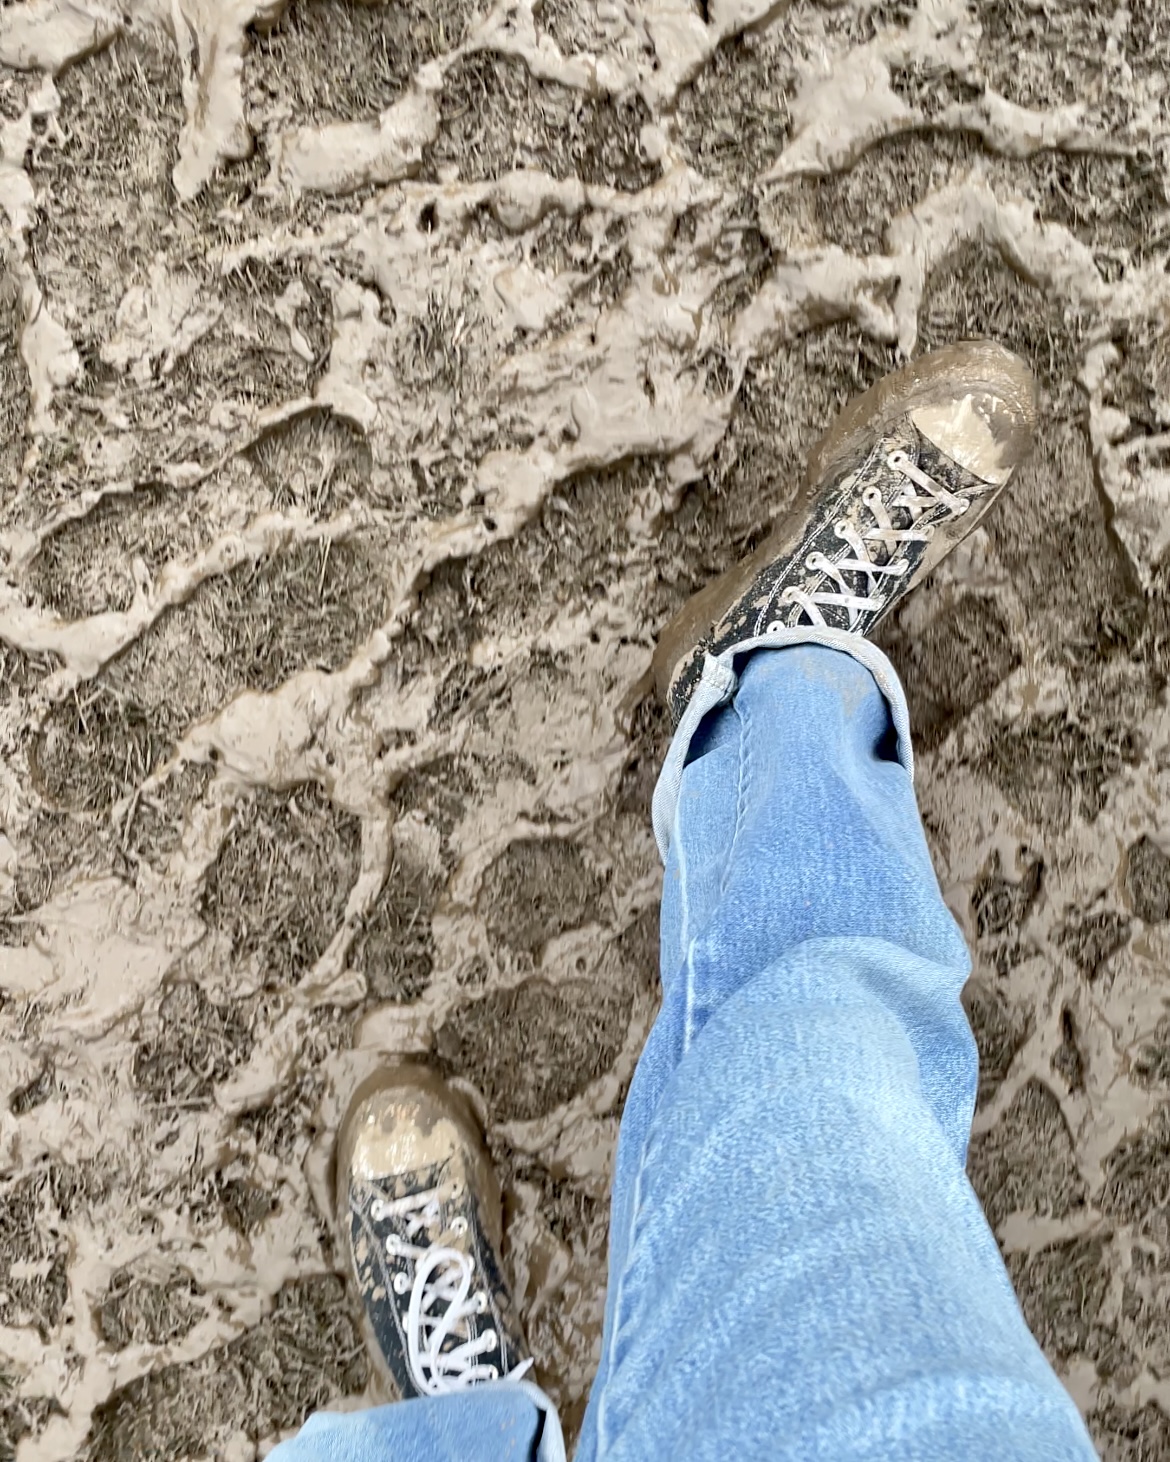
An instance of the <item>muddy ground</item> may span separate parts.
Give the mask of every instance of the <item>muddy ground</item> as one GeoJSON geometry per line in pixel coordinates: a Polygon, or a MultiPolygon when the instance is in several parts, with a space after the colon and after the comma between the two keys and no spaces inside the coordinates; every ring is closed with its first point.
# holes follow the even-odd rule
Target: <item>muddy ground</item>
{"type": "Polygon", "coordinates": [[[1110,1460],[1170,1458],[1170,591],[1162,564],[1170,491],[1170,219],[1166,191],[1170,10],[1158,0],[978,0],[784,5],[762,0],[505,0],[491,11],[468,0],[176,0],[29,0],[0,10],[0,554],[0,1457],[102,1461],[258,1456],[320,1403],[367,1398],[370,1377],[329,1224],[329,1152],[346,1092],[385,1052],[425,1054],[478,1091],[507,1194],[509,1256],[543,1380],[576,1430],[594,1363],[603,1296],[608,1180],[621,1101],[656,1005],[657,868],[647,804],[668,729],[644,679],[657,629],[693,589],[756,542],[793,492],[804,452],[839,403],[907,355],[967,335],[995,334],[1033,361],[1045,413],[1036,460],[992,518],[884,633],[908,687],[921,752],[918,789],[941,881],[975,951],[968,1001],[984,1061],[971,1168],[1031,1322],[1110,1460]]]}

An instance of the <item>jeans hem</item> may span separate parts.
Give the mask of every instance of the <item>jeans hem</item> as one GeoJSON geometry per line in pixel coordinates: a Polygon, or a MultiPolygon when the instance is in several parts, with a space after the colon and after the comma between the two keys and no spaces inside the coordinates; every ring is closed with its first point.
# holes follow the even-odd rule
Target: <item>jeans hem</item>
{"type": "Polygon", "coordinates": [[[665,863],[690,744],[708,712],[729,702],[739,682],[734,667],[735,658],[758,649],[780,649],[795,645],[812,644],[846,652],[869,670],[888,704],[896,736],[898,759],[913,781],[914,763],[906,699],[895,670],[885,654],[869,641],[851,632],[816,626],[799,626],[772,631],[740,642],[717,656],[706,655],[702,673],[673,737],[653,794],[652,811],[653,830],[661,859],[665,863]]]}

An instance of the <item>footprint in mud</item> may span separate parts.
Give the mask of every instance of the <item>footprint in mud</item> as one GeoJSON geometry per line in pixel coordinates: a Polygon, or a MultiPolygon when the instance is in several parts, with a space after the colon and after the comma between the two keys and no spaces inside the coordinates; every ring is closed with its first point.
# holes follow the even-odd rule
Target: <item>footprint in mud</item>
{"type": "Polygon", "coordinates": [[[256,1022],[262,1014],[263,997],[246,1002],[213,1002],[197,982],[184,980],[167,988],[155,1011],[142,1017],[132,1067],[134,1083],[158,1109],[170,1107],[193,1111],[210,1104],[212,1089],[248,1059],[254,1046],[256,1022]]]}
{"type": "Polygon", "coordinates": [[[1170,1251],[1170,1103],[1165,1103],[1154,1112],[1143,1129],[1122,1139],[1104,1161],[1104,1184],[1099,1203],[1101,1210],[1114,1219],[1134,1225],[1137,1233],[1160,1246],[1163,1255],[1170,1251]]]}
{"type": "Polygon", "coordinates": [[[536,168],[556,178],[577,178],[583,183],[636,192],[659,178],[662,168],[645,155],[639,134],[651,118],[646,104],[635,91],[618,98],[605,95],[594,97],[553,82],[538,81],[520,59],[479,51],[458,60],[447,73],[440,102],[439,136],[423,153],[422,177],[436,181],[450,168],[466,183],[496,178],[518,168],[536,168]]]}
{"type": "Polygon", "coordinates": [[[1004,4],[999,0],[978,0],[974,8],[981,29],[980,69],[988,85],[1018,105],[1042,109],[1095,99],[1085,110],[1104,126],[1121,127],[1131,119],[1151,71],[1161,71],[1170,60],[1170,41],[1156,9],[1142,8],[1115,38],[1107,14],[1089,0],[1074,0],[1062,8],[1062,40],[1058,65],[1051,49],[1044,41],[1044,22],[1025,5],[1004,4]],[[1125,66],[1130,85],[1122,87],[1112,83],[1111,57],[1125,66]]]}
{"type": "Polygon", "coordinates": [[[116,1389],[94,1412],[84,1452],[88,1462],[154,1462],[161,1457],[182,1458],[216,1452],[244,1432],[253,1442],[299,1425],[304,1417],[336,1396],[359,1394],[367,1383],[369,1370],[364,1341],[344,1282],[330,1273],[290,1280],[276,1295],[272,1312],[237,1339],[213,1349],[197,1360],[164,1365],[116,1389]]]}
{"type": "Polygon", "coordinates": [[[599,899],[604,886],[601,878],[591,869],[579,844],[558,838],[531,838],[512,841],[485,871],[478,899],[492,937],[516,951],[535,957],[549,940],[569,930],[594,921],[599,917],[599,899]]]}
{"type": "Polygon", "coordinates": [[[1123,876],[1123,887],[1130,906],[1137,917],[1147,924],[1158,924],[1170,919],[1170,858],[1150,836],[1143,836],[1127,850],[1123,876]]]}
{"type": "Polygon", "coordinates": [[[234,809],[231,823],[207,876],[200,910],[208,925],[226,937],[233,962],[242,962],[257,956],[267,984],[284,987],[295,984],[319,959],[343,921],[346,904],[360,866],[361,820],[336,808],[315,785],[308,784],[288,793],[264,791],[253,794],[234,809]]]}
{"type": "Polygon", "coordinates": [[[342,540],[301,542],[284,551],[204,582],[184,604],[169,610],[92,681],[82,685],[49,711],[34,744],[32,760],[36,785],[51,806],[102,814],[144,781],[191,724],[215,712],[241,690],[270,691],[304,669],[338,670],[389,613],[392,598],[382,540],[378,534],[364,533],[342,540]]]}
{"type": "Polygon", "coordinates": [[[965,986],[962,996],[963,1006],[975,1036],[979,1055],[979,1102],[984,1103],[994,1094],[1007,1074],[1015,1057],[1031,1035],[1034,1024],[1033,1012],[1027,1007],[1013,1003],[987,979],[974,977],[965,986]]]}
{"type": "Polygon", "coordinates": [[[12,1379],[6,1374],[0,1371],[0,1448],[6,1449],[0,1455],[15,1457],[17,1446],[27,1437],[36,1437],[51,1416],[59,1410],[59,1404],[51,1397],[18,1397],[9,1401],[13,1388],[12,1379]]]}
{"type": "Polygon", "coordinates": [[[996,725],[990,735],[980,768],[1018,809],[1035,825],[1060,832],[1076,815],[1092,823],[1108,804],[1108,780],[1139,760],[1141,751],[1131,727],[1109,724],[1085,728],[1062,711],[1021,721],[996,725]]]}
{"type": "Polygon", "coordinates": [[[618,12],[609,11],[607,7],[582,6],[575,0],[535,0],[534,13],[538,30],[551,37],[562,54],[568,58],[584,51],[600,55],[612,42],[615,34],[623,34],[623,19],[618,12]]]}
{"type": "Polygon", "coordinates": [[[43,603],[67,619],[129,609],[137,593],[140,573],[154,581],[166,563],[187,559],[208,547],[218,533],[237,530],[246,517],[269,511],[301,510],[323,522],[355,504],[371,501],[372,454],[362,432],[339,416],[313,409],[264,433],[255,443],[189,493],[149,483],[130,492],[106,495],[82,517],[68,519],[47,537],[26,572],[24,581],[43,603]]]}
{"type": "Polygon", "coordinates": [[[183,124],[182,73],[177,47],[158,30],[126,32],[83,65],[68,67],[57,81],[59,133],[34,150],[29,173],[42,205],[29,240],[33,265],[55,318],[74,334],[84,359],[97,363],[101,343],[113,334],[114,315],[128,285],[139,279],[164,247],[172,222],[174,198],[171,176],[183,124]]]}
{"type": "Polygon", "coordinates": [[[1144,1458],[1157,1459],[1170,1455],[1170,1416],[1153,1400],[1143,1406],[1128,1408],[1107,1397],[1090,1412],[1087,1421],[1103,1462],[1141,1462],[1144,1458]]]}
{"type": "Polygon", "coordinates": [[[740,33],[722,42],[708,64],[678,95],[675,113],[678,140],[691,163],[704,177],[714,177],[745,190],[745,203],[750,197],[753,183],[777,160],[788,138],[791,125],[789,100],[799,80],[792,52],[779,38],[740,33]]]}
{"type": "Polygon", "coordinates": [[[1117,1332],[1109,1306],[1112,1278],[1117,1266],[1110,1230],[1106,1230],[1072,1237],[1033,1252],[1016,1252],[1008,1256],[1008,1269],[1029,1326],[1049,1357],[1060,1366],[1082,1354],[1094,1362],[1100,1375],[1114,1380],[1122,1388],[1131,1381],[1138,1371],[1134,1356],[1117,1332]]]}
{"type": "Polygon", "coordinates": [[[1150,1039],[1140,1044],[1138,1052],[1132,1059],[1131,1074],[1140,1085],[1170,1087],[1170,1016],[1164,1016],[1159,1020],[1150,1039]]]}
{"type": "Polygon", "coordinates": [[[431,920],[443,886],[432,870],[402,854],[394,857],[381,892],[364,919],[348,956],[348,968],[365,976],[369,1003],[411,1003],[424,993],[430,982],[436,956],[431,920]]]}
{"type": "Polygon", "coordinates": [[[476,10],[471,0],[398,0],[393,4],[369,4],[356,0],[292,0],[273,27],[260,34],[244,58],[244,87],[254,109],[262,107],[267,125],[319,125],[333,122],[372,121],[402,96],[418,68],[461,45],[476,10]]]}
{"type": "Polygon", "coordinates": [[[1023,1086],[993,1129],[972,1139],[968,1166],[970,1178],[994,1229],[1014,1211],[1063,1218],[1084,1205],[1088,1191],[1076,1165],[1072,1138],[1056,1097],[1042,1081],[1032,1078],[1023,1086]]]}
{"type": "Polygon", "coordinates": [[[1042,886],[1044,866],[1041,857],[1030,854],[1025,846],[1018,849],[1017,858],[1023,869],[1021,877],[1015,880],[1004,877],[1001,853],[996,849],[980,874],[972,891],[971,904],[976,923],[977,937],[981,940],[1017,934],[1034,907],[1042,886]]]}
{"type": "Polygon", "coordinates": [[[896,614],[874,639],[890,657],[906,691],[916,747],[926,752],[941,743],[953,726],[986,701],[990,694],[1019,664],[1020,658],[1005,617],[992,597],[965,593],[944,603],[922,631],[908,633],[896,614]]]}
{"type": "Polygon", "coordinates": [[[634,994],[604,987],[589,979],[553,984],[534,976],[519,987],[491,993],[458,1008],[435,1033],[434,1053],[441,1066],[472,1081],[484,1096],[494,1121],[531,1120],[542,1116],[576,1096],[612,1066],[628,1034],[634,994]]]}
{"type": "MultiPolygon", "coordinates": [[[[490,992],[455,1009],[435,1035],[435,1055],[446,1068],[469,1078],[482,1091],[495,1121],[532,1120],[573,1098],[611,1068],[626,1040],[637,995],[655,982],[655,910],[649,910],[611,943],[598,968],[580,978],[552,982],[535,974],[516,987],[490,992]]],[[[485,872],[478,900],[496,947],[530,963],[552,938],[600,919],[604,885],[577,844],[556,837],[514,841],[485,872]]]]}
{"type": "Polygon", "coordinates": [[[332,298],[307,263],[249,259],[227,275],[207,280],[206,291],[218,313],[214,323],[179,359],[169,377],[170,392],[176,400],[195,405],[214,392],[214,399],[229,398],[258,407],[270,406],[308,395],[328,360],[333,332],[332,298]]]}
{"type": "MultiPolygon", "coordinates": [[[[200,417],[203,405],[226,398],[264,406],[306,394],[324,366],[332,338],[332,302],[309,261],[248,261],[225,276],[217,272],[209,238],[238,243],[230,225],[223,225],[214,194],[197,199],[176,221],[172,175],[183,125],[182,72],[177,49],[157,30],[124,32],[107,49],[59,77],[59,128],[35,150],[29,173],[42,205],[29,239],[32,261],[52,314],[71,334],[81,359],[82,378],[59,397],[72,406],[117,384],[132,389],[121,373],[129,369],[143,399],[141,427],[156,424],[163,398],[184,423],[200,417]],[[132,321],[148,309],[160,312],[167,295],[177,347],[147,356],[132,321]],[[175,258],[175,227],[184,235],[175,258]]],[[[88,436],[84,409],[76,424],[88,436]]]]}
{"type": "Polygon", "coordinates": [[[0,1183],[0,1325],[34,1328],[44,1341],[61,1322],[68,1304],[67,1254],[69,1245],[56,1223],[67,1200],[70,1173],[65,1169],[43,1163],[25,1176],[0,1183]]]}
{"type": "Polygon", "coordinates": [[[556,608],[597,605],[610,597],[614,580],[614,564],[630,554],[629,516],[639,493],[665,483],[661,461],[635,458],[612,469],[576,474],[561,485],[561,489],[515,537],[492,544],[474,557],[445,561],[437,566],[419,600],[419,607],[404,633],[393,642],[391,663],[403,685],[424,671],[443,671],[445,685],[436,700],[435,720],[445,725],[463,707],[473,683],[482,684],[487,674],[468,664],[468,648],[476,641],[519,631],[531,613],[543,614],[549,597],[556,608]]]}
{"type": "Polygon", "coordinates": [[[1150,1370],[1160,1378],[1170,1375],[1170,1268],[1164,1255],[1154,1254],[1139,1243],[1129,1248],[1129,1267],[1122,1291],[1121,1310],[1121,1330],[1129,1336],[1134,1350],[1145,1359],[1150,1370]]]}
{"type": "Polygon", "coordinates": [[[1133,926],[1131,919],[1115,910],[1101,909],[1067,921],[1057,931],[1055,937],[1084,977],[1092,983],[1100,976],[1109,959],[1126,944],[1133,926]]]}
{"type": "Polygon", "coordinates": [[[131,1345],[163,1345],[181,1338],[204,1316],[204,1307],[192,1302],[202,1296],[203,1290],[189,1274],[182,1270],[172,1270],[164,1274],[153,1272],[148,1266],[142,1273],[130,1266],[114,1271],[104,1294],[95,1306],[94,1317],[100,1335],[113,1352],[131,1345]]]}

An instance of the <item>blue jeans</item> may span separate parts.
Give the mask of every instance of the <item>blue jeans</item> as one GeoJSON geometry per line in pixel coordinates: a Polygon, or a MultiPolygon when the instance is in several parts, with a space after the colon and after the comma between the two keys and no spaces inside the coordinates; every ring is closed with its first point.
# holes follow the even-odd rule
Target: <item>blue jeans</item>
{"type": "MultiPolygon", "coordinates": [[[[1027,1329],[996,1245],[964,1170],[977,1078],[977,1052],[959,1000],[970,957],[939,892],[915,803],[904,697],[889,663],[871,644],[831,631],[784,631],[751,642],[708,666],[674,740],[655,794],[654,823],[666,864],[661,933],[662,1008],[639,1063],[622,1121],[611,1206],[610,1277],[601,1359],[577,1454],[579,1462],[783,1458],[1070,1462],[1095,1456],[1081,1419],[1027,1329]]],[[[277,1462],[488,1462],[504,1457],[556,1462],[565,1457],[557,1415],[536,1387],[520,1382],[342,1416],[319,1415],[273,1455],[277,1462]]]]}

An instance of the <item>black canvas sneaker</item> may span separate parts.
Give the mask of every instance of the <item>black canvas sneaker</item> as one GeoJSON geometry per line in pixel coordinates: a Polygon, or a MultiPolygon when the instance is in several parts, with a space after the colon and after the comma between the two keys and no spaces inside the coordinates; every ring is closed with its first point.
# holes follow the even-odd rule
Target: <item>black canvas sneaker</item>
{"type": "Polygon", "coordinates": [[[781,628],[812,624],[865,636],[981,520],[1031,450],[1036,413],[1035,383],[1024,361],[992,341],[972,341],[937,350],[886,377],[846,406],[811,453],[799,501],[755,552],[693,596],[663,631],[652,663],[656,684],[678,724],[707,654],[719,654],[749,639],[781,628]]]}
{"type": "Polygon", "coordinates": [[[379,1073],[357,1090],[341,1128],[337,1165],[338,1220],[379,1360],[400,1399],[446,1394],[500,1379],[518,1379],[531,1367],[513,1303],[501,1270],[501,1196],[474,1117],[463,1098],[425,1068],[405,1066],[379,1073]]]}

